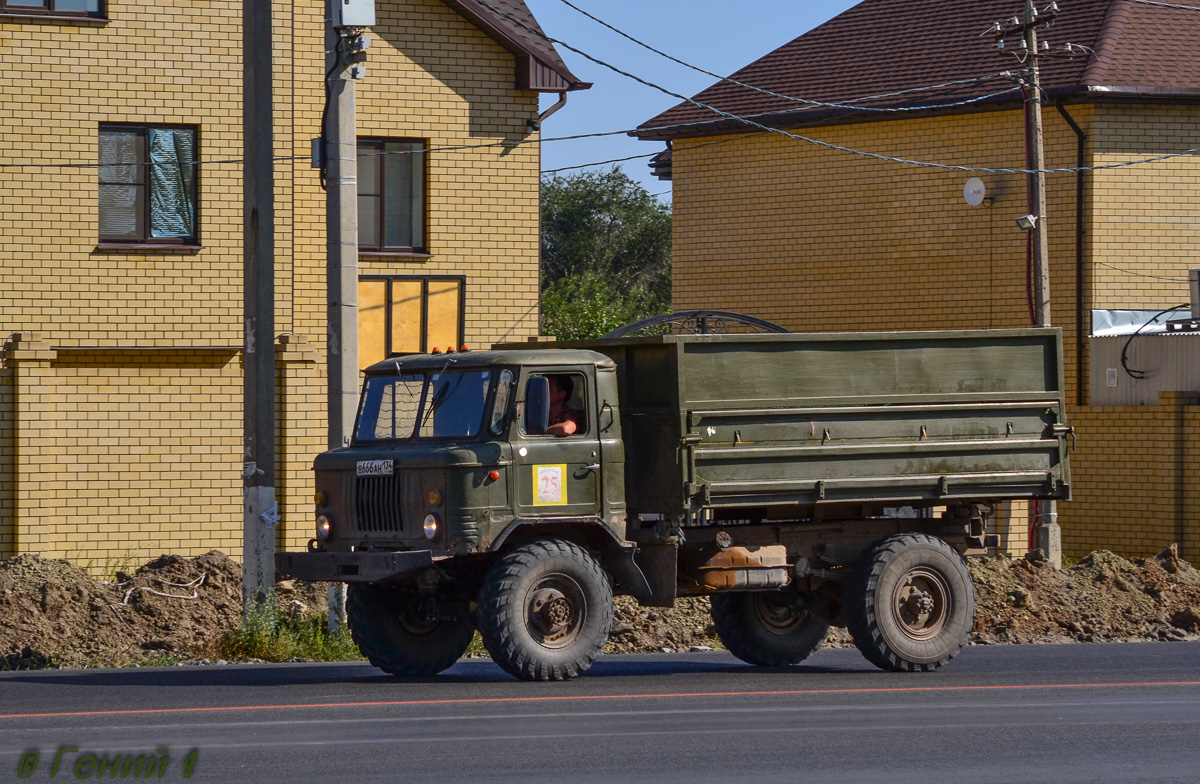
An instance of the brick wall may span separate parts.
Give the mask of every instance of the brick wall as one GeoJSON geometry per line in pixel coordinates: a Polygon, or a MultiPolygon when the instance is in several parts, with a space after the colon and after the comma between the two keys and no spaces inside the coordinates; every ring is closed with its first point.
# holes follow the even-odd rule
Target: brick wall
{"type": "MultiPolygon", "coordinates": [[[[0,158],[32,166],[6,170],[0,189],[0,277],[0,338],[19,331],[38,333],[46,354],[33,409],[16,402],[15,369],[0,362],[0,555],[33,550],[90,561],[166,551],[195,554],[216,546],[241,557],[241,367],[234,350],[242,343],[241,4],[186,0],[164,5],[109,0],[107,25],[0,17],[0,46],[8,65],[0,76],[0,158]],[[117,122],[196,125],[199,133],[200,168],[200,249],[105,250],[97,246],[97,170],[57,165],[96,162],[98,125],[117,122]]],[[[431,147],[495,145],[429,154],[427,199],[430,257],[362,257],[361,274],[466,275],[466,342],[476,346],[537,332],[539,164],[537,145],[503,146],[526,139],[525,120],[537,114],[537,93],[515,89],[515,57],[438,0],[379,0],[366,80],[357,83],[360,135],[426,139],[431,147]]],[[[326,284],[325,195],[308,160],[311,139],[318,136],[324,98],[323,1],[279,2],[273,5],[276,178],[276,331],[289,334],[279,357],[277,498],[281,509],[280,545],[299,548],[312,534],[311,458],[326,447],[326,284]]]]}
{"type": "Polygon", "coordinates": [[[1200,410],[1195,393],[1164,393],[1158,406],[1082,407],[1071,412],[1071,423],[1079,434],[1079,446],[1071,455],[1073,500],[1059,505],[1064,552],[1078,556],[1096,549],[1107,549],[1129,556],[1153,556],[1172,543],[1180,543],[1183,557],[1200,562],[1200,507],[1196,502],[1200,480],[1200,410]]]}
{"type": "MultiPolygon", "coordinates": [[[[1186,270],[1197,265],[1200,254],[1200,233],[1196,229],[1195,206],[1200,196],[1200,156],[1190,155],[1155,163],[1097,171],[1092,176],[1090,199],[1093,203],[1089,289],[1093,292],[1092,307],[1161,309],[1189,301],[1186,270]]],[[[1108,165],[1200,147],[1196,107],[1171,107],[1123,104],[1098,106],[1091,132],[1097,165],[1108,165]]]]}

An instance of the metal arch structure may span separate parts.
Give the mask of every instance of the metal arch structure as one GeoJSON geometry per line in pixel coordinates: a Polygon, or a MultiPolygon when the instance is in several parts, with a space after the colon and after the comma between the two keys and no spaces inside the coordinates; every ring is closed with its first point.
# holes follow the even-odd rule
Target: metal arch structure
{"type": "Polygon", "coordinates": [[[790,333],[784,327],[762,319],[739,313],[715,310],[689,310],[654,316],[625,325],[602,336],[606,339],[613,338],[673,334],[736,334],[759,333],[790,333]]]}

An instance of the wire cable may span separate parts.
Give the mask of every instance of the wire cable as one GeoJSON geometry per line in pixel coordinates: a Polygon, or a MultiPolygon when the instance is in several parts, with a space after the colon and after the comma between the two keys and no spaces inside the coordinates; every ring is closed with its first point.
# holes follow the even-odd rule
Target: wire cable
{"type": "MultiPolygon", "coordinates": [[[[475,0],[476,3],[511,21],[532,34],[553,44],[558,45],[618,74],[670,96],[730,120],[791,139],[834,151],[847,153],[870,159],[922,168],[978,173],[1029,174],[1045,173],[1049,174],[1104,170],[1158,162],[1200,152],[1200,147],[1139,160],[1088,167],[1067,167],[1043,169],[976,167],[910,159],[863,151],[822,141],[768,126],[755,120],[730,113],[676,92],[642,78],[604,61],[528,25],[516,17],[483,0],[475,0]]],[[[643,133],[650,129],[638,129],[643,133]]]]}
{"type": "Polygon", "coordinates": [[[1160,2],[1153,0],[1131,0],[1133,2],[1145,5],[1161,7],[1180,10],[1200,11],[1200,7],[1191,6],[1160,2]]]}
{"type": "Polygon", "coordinates": [[[1093,265],[1097,266],[1101,266],[1126,274],[1137,277],[1148,279],[1166,281],[1177,283],[1187,279],[1175,277],[1169,277],[1149,275],[1122,268],[1103,262],[1093,261],[1093,265]]]}
{"type": "Polygon", "coordinates": [[[1125,372],[1131,377],[1135,379],[1145,379],[1145,371],[1129,368],[1127,352],[1134,339],[1149,325],[1157,322],[1158,318],[1166,314],[1181,310],[1186,308],[1190,308],[1190,303],[1185,303],[1161,311],[1150,320],[1140,326],[1129,338],[1125,343],[1122,350],[1120,358],[1120,363],[1125,372]]]}
{"type": "MultiPolygon", "coordinates": [[[[1003,95],[1019,88],[1013,87],[986,95],[950,103],[942,103],[934,105],[907,107],[872,107],[842,102],[831,102],[790,96],[755,86],[730,77],[722,76],[672,56],[638,39],[572,3],[568,0],[559,1],[591,20],[645,49],[670,61],[710,77],[777,98],[814,107],[871,112],[891,112],[895,113],[921,111],[936,108],[947,108],[968,105],[1003,95]]],[[[937,85],[914,88],[855,99],[859,102],[939,89],[951,86],[958,86],[1005,78],[1002,71],[986,76],[952,81],[937,85]]]]}

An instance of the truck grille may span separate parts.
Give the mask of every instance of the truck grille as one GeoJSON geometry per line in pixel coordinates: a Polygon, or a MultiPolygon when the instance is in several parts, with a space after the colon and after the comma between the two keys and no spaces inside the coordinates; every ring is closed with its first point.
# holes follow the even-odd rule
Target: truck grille
{"type": "Polygon", "coordinates": [[[356,487],[356,515],[359,530],[365,532],[400,532],[404,529],[401,514],[401,505],[402,497],[399,476],[378,476],[374,477],[358,477],[356,487]]]}

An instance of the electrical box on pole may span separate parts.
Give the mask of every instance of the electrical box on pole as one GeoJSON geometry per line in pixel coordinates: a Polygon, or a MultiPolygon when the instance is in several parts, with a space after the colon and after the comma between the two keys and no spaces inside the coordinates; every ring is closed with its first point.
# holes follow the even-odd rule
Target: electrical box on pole
{"type": "Polygon", "coordinates": [[[366,27],[375,25],[375,0],[333,0],[332,5],[332,24],[334,28],[347,27],[366,27]]]}

